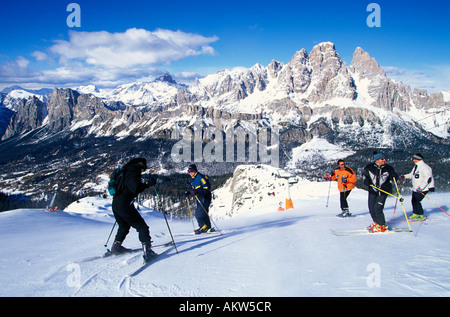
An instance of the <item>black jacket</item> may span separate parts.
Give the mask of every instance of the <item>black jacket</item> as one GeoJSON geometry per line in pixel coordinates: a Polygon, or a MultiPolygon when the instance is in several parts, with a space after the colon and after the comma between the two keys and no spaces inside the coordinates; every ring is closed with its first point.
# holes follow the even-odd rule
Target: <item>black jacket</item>
{"type": "Polygon", "coordinates": [[[132,164],[134,165],[128,165],[124,167],[124,188],[122,192],[116,197],[122,199],[130,202],[137,197],[139,193],[143,192],[147,186],[141,182],[141,167],[138,165],[132,164]]]}
{"type": "Polygon", "coordinates": [[[369,185],[372,185],[385,191],[391,193],[392,190],[392,186],[391,182],[394,178],[398,181],[398,176],[393,167],[389,165],[385,164],[380,166],[374,163],[372,163],[367,165],[364,169],[362,173],[365,178],[364,180],[364,184],[369,187],[369,193],[378,194],[384,194],[379,191],[375,189],[369,185]]]}

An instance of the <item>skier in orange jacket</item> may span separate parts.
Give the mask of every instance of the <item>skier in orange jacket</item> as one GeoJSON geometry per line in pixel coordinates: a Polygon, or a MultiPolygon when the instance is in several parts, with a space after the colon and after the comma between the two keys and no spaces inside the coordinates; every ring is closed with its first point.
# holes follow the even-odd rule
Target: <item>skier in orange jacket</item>
{"type": "Polygon", "coordinates": [[[355,183],[357,180],[356,174],[354,172],[351,168],[345,165],[345,161],[341,159],[338,162],[338,168],[333,171],[330,175],[326,175],[325,178],[329,180],[338,181],[338,188],[340,192],[340,200],[341,214],[337,215],[340,217],[351,217],[351,213],[349,212],[349,208],[348,204],[347,199],[352,189],[355,188],[355,183]]]}

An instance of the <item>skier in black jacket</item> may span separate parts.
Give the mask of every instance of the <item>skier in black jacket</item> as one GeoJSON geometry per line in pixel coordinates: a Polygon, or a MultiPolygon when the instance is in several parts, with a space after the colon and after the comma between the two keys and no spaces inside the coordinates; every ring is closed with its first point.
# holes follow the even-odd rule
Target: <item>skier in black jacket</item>
{"type": "Polygon", "coordinates": [[[155,254],[151,249],[151,241],[149,228],[144,220],[134,206],[134,199],[147,188],[156,184],[156,180],[152,179],[147,183],[141,183],[141,174],[147,169],[147,162],[145,158],[136,158],[124,165],[124,171],[123,190],[113,198],[112,205],[112,210],[118,225],[118,230],[111,251],[114,255],[129,251],[121,245],[132,227],[137,230],[139,239],[142,244],[144,253],[144,260],[149,260],[155,254]]]}
{"type": "Polygon", "coordinates": [[[380,153],[374,153],[374,163],[367,164],[362,173],[365,178],[363,183],[370,188],[368,188],[368,205],[371,216],[374,223],[367,228],[373,232],[384,232],[387,228],[385,218],[383,211],[387,195],[381,191],[390,193],[392,189],[391,181],[394,177],[397,181],[398,176],[393,167],[387,164],[386,165],[386,160],[384,155],[380,153]],[[376,189],[377,188],[381,189],[382,191],[376,189]],[[375,186],[376,188],[372,187],[371,185],[375,186]]]}

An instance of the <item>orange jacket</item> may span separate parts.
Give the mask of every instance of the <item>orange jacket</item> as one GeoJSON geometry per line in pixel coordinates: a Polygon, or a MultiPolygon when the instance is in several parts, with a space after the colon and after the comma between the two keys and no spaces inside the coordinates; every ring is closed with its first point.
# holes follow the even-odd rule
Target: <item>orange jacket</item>
{"type": "Polygon", "coordinates": [[[350,190],[354,188],[356,184],[354,184],[357,180],[356,174],[354,172],[350,167],[346,166],[343,168],[339,168],[334,171],[333,172],[331,176],[332,181],[333,180],[337,180],[338,182],[338,188],[340,192],[343,192],[345,188],[345,190],[350,190]]]}

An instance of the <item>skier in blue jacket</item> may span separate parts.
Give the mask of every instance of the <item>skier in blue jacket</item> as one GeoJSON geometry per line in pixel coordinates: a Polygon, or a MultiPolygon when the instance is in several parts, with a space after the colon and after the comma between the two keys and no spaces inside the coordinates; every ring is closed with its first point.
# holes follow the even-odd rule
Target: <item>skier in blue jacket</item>
{"type": "Polygon", "coordinates": [[[189,166],[188,171],[191,177],[190,181],[191,183],[191,189],[185,193],[188,195],[192,195],[197,202],[197,208],[196,206],[195,216],[198,222],[199,228],[195,230],[195,234],[197,234],[214,231],[214,230],[211,226],[209,215],[209,207],[211,203],[212,198],[210,184],[208,177],[198,172],[196,165],[193,164],[189,166]]]}

